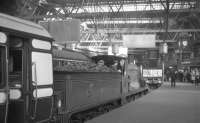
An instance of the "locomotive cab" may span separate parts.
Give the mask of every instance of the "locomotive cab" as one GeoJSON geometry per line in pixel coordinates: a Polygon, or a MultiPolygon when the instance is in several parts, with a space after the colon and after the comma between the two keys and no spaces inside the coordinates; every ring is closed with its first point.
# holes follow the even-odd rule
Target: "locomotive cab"
{"type": "MultiPolygon", "coordinates": [[[[0,13],[0,31],[6,33],[7,38],[7,43],[8,47],[6,51],[8,52],[8,72],[7,72],[9,91],[9,101],[8,110],[6,114],[7,118],[7,123],[34,123],[39,122],[41,123],[50,121],[52,111],[53,101],[52,97],[53,93],[53,83],[52,60],[52,42],[53,40],[47,31],[41,26],[34,23],[0,13]]],[[[0,95],[5,94],[5,89],[1,89],[1,82],[0,84],[0,95]]],[[[6,57],[0,61],[5,64],[6,57]]],[[[3,46],[1,46],[1,54],[3,53],[3,46]]],[[[6,56],[1,55],[1,58],[6,56]]],[[[5,71],[7,69],[1,69],[5,71]]],[[[1,73],[7,73],[1,71],[1,73]]],[[[1,101],[5,103],[7,101],[1,101]]],[[[5,67],[6,65],[2,66],[5,67]]]]}

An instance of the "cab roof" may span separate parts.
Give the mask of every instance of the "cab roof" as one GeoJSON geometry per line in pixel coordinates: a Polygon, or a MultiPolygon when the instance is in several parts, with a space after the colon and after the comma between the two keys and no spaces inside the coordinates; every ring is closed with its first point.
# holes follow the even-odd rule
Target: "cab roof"
{"type": "Polygon", "coordinates": [[[99,60],[103,60],[105,64],[105,65],[109,66],[113,64],[114,64],[115,61],[120,61],[122,59],[126,59],[126,58],[118,56],[110,55],[96,55],[98,56],[94,56],[93,55],[92,60],[97,63],[99,60]]]}
{"type": "Polygon", "coordinates": [[[17,31],[32,35],[34,36],[32,37],[40,36],[44,38],[47,38],[52,40],[52,36],[40,25],[29,21],[25,20],[15,17],[1,13],[0,14],[0,27],[3,28],[8,29],[13,31],[17,31]]]}

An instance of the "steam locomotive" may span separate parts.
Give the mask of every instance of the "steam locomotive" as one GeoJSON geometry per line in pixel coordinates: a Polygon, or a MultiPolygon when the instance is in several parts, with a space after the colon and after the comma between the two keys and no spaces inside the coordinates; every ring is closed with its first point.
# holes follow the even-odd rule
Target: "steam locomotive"
{"type": "MultiPolygon", "coordinates": [[[[92,64],[91,59],[80,53],[64,50],[54,50],[52,45],[53,39],[49,34],[42,26],[14,17],[0,13],[0,82],[0,123],[7,123],[65,123],[69,122],[73,119],[79,119],[79,116],[90,109],[96,110],[100,110],[110,105],[121,105],[131,98],[135,97],[136,94],[141,94],[146,93],[149,89],[144,89],[137,92],[129,91],[126,74],[126,66],[127,62],[125,58],[112,57],[112,61],[121,61],[120,72],[105,68],[109,71],[101,71],[101,69],[93,69],[89,71],[86,66],[90,67],[92,64]],[[66,65],[68,67],[73,64],[80,64],[82,68],[81,70],[78,66],[76,70],[67,68],[68,71],[65,70],[66,65]]],[[[109,58],[105,58],[105,63],[107,59],[109,62],[109,58]]],[[[97,57],[92,60],[98,60],[97,57]]],[[[104,59],[104,56],[99,59],[104,59]]]]}

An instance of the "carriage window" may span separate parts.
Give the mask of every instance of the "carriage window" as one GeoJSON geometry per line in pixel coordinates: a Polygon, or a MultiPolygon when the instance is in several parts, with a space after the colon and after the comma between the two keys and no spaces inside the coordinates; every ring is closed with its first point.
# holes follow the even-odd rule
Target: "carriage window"
{"type": "Polygon", "coordinates": [[[21,83],[22,81],[22,50],[18,49],[10,49],[9,52],[9,82],[11,83],[15,82],[13,83],[21,83]]]}
{"type": "Polygon", "coordinates": [[[48,53],[36,52],[32,52],[32,77],[33,85],[49,85],[53,83],[53,79],[52,64],[52,55],[48,53]]]}
{"type": "Polygon", "coordinates": [[[32,42],[33,47],[36,48],[41,49],[50,50],[51,48],[51,43],[46,41],[39,40],[35,39],[33,39],[32,42]]]}

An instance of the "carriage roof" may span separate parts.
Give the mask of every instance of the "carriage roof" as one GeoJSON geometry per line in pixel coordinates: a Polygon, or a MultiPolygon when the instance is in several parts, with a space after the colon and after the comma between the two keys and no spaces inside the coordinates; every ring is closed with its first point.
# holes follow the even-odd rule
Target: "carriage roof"
{"type": "Polygon", "coordinates": [[[52,38],[50,34],[40,25],[29,21],[25,20],[15,17],[1,13],[0,14],[0,28],[2,28],[6,29],[15,33],[22,33],[20,34],[24,33],[26,34],[25,36],[29,35],[29,36],[37,38],[38,36],[49,39],[50,40],[52,40],[52,38]]]}

